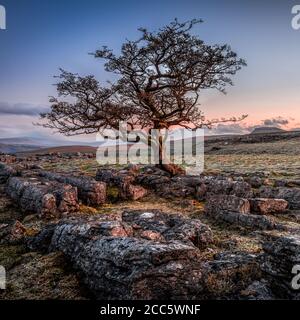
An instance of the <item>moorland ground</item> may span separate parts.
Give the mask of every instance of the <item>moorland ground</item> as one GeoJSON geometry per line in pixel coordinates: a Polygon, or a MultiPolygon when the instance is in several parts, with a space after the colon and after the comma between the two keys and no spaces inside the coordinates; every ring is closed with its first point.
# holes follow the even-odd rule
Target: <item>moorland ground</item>
{"type": "MultiPolygon", "coordinates": [[[[90,299],[90,293],[80,281],[80,276],[72,270],[63,256],[59,253],[44,254],[33,252],[28,252],[22,244],[1,244],[0,249],[0,265],[6,266],[8,278],[8,286],[6,291],[0,295],[4,299],[90,299]]],[[[246,175],[262,175],[271,179],[288,179],[295,180],[300,179],[300,138],[294,138],[288,140],[259,143],[243,143],[231,144],[220,142],[209,144],[205,156],[205,174],[246,175]]],[[[121,212],[126,209],[140,209],[144,210],[157,209],[171,213],[182,213],[190,217],[199,219],[210,227],[214,235],[214,244],[203,251],[203,257],[209,260],[215,254],[224,250],[241,251],[252,253],[258,253],[262,251],[262,243],[269,235],[286,232],[273,230],[267,232],[255,231],[239,225],[232,225],[212,219],[204,214],[204,203],[199,201],[190,202],[176,199],[163,199],[151,193],[139,201],[111,201],[100,207],[92,208],[81,204],[79,215],[100,215],[104,213],[114,213],[121,212]]],[[[44,160],[39,163],[45,170],[95,177],[96,171],[99,167],[95,159],[83,159],[79,157],[70,161],[65,159],[44,160]]],[[[28,235],[35,234],[40,231],[44,223],[34,215],[23,217],[14,204],[6,195],[2,186],[0,192],[0,225],[19,219],[25,227],[28,235]]],[[[274,219],[279,222],[294,228],[300,228],[300,216],[295,212],[291,215],[277,215],[274,219]]]]}

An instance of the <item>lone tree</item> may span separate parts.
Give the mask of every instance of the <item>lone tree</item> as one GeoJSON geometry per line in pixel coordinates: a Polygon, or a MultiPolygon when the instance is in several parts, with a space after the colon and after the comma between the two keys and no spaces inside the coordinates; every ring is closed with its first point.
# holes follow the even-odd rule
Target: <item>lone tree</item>
{"type": "MultiPolygon", "coordinates": [[[[61,70],[61,74],[57,78],[61,81],[57,84],[58,98],[51,97],[50,101],[52,105],[49,113],[41,114],[41,118],[47,120],[42,126],[56,130],[67,136],[99,132],[103,129],[118,129],[120,121],[126,121],[128,125],[128,132],[137,129],[150,133],[152,129],[160,130],[175,127],[182,127],[190,130],[205,127],[210,127],[215,123],[229,121],[238,121],[246,117],[215,120],[207,121],[200,109],[198,101],[200,92],[205,89],[216,89],[224,93],[227,85],[233,85],[231,77],[246,64],[228,45],[208,45],[189,31],[202,20],[193,20],[181,23],[176,20],[156,32],[150,32],[146,29],[140,27],[141,37],[136,41],[126,41],[122,46],[120,55],[116,55],[106,47],[96,51],[93,55],[106,61],[105,70],[118,75],[117,81],[104,87],[92,76],[82,77],[78,75],[61,70]],[[66,102],[63,98],[68,98],[66,102]]],[[[164,154],[161,139],[159,145],[159,159],[162,166],[164,154]]]]}

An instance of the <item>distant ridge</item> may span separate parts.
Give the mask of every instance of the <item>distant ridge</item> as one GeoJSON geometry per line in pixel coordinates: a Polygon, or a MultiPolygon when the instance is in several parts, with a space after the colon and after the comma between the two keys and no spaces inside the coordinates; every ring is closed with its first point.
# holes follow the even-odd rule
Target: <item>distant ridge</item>
{"type": "Polygon", "coordinates": [[[97,149],[96,147],[88,146],[69,145],[71,146],[59,146],[55,147],[43,148],[32,150],[21,152],[15,153],[19,156],[24,155],[37,155],[55,153],[79,153],[96,153],[97,149]]]}
{"type": "Polygon", "coordinates": [[[286,131],[277,127],[257,127],[259,128],[255,128],[251,133],[252,134],[260,134],[277,133],[281,133],[286,132],[286,131]]]}
{"type": "Polygon", "coordinates": [[[100,142],[92,142],[74,141],[62,140],[50,138],[42,138],[20,137],[12,137],[10,138],[0,138],[0,144],[13,145],[25,145],[41,147],[45,148],[48,147],[65,146],[74,145],[78,145],[80,146],[85,145],[98,146],[100,142]]]}
{"type": "MultiPolygon", "coordinates": [[[[91,151],[102,144],[102,141],[89,142],[77,141],[57,140],[50,138],[49,139],[45,138],[18,137],[13,137],[11,138],[0,138],[0,153],[4,153],[13,154],[27,152],[37,152],[38,150],[51,148],[64,147],[67,149],[75,150],[77,146],[77,149],[83,149],[83,153],[85,147],[88,152],[93,152],[91,151]]],[[[46,154],[47,151],[44,150],[46,154]]],[[[56,152],[60,152],[59,150],[56,152]]]]}
{"type": "Polygon", "coordinates": [[[14,154],[18,152],[25,152],[29,151],[36,150],[42,146],[35,145],[31,145],[13,144],[2,144],[0,141],[0,153],[9,154],[14,154]]]}

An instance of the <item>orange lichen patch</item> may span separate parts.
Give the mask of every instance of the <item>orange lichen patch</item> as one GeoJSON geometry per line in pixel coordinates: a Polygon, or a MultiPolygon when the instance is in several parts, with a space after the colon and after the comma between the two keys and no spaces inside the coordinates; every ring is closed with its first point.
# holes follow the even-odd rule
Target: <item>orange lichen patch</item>
{"type": "Polygon", "coordinates": [[[89,214],[97,214],[98,212],[99,211],[95,208],[84,205],[81,204],[79,209],[80,213],[89,214]]]}

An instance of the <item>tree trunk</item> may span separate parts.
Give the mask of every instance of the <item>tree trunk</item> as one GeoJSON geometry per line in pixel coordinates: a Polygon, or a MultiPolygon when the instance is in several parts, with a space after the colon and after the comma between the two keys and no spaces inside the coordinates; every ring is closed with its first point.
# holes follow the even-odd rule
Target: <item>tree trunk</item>
{"type": "Polygon", "coordinates": [[[159,166],[162,166],[163,165],[164,155],[164,151],[163,138],[160,134],[159,136],[159,140],[158,143],[159,143],[158,147],[159,151],[158,149],[159,162],[159,166]]]}
{"type": "Polygon", "coordinates": [[[168,172],[169,173],[173,176],[178,175],[185,175],[186,173],[186,171],[179,166],[169,161],[167,161],[165,152],[164,137],[160,134],[159,133],[158,144],[158,161],[159,159],[157,166],[163,170],[168,172]]]}

